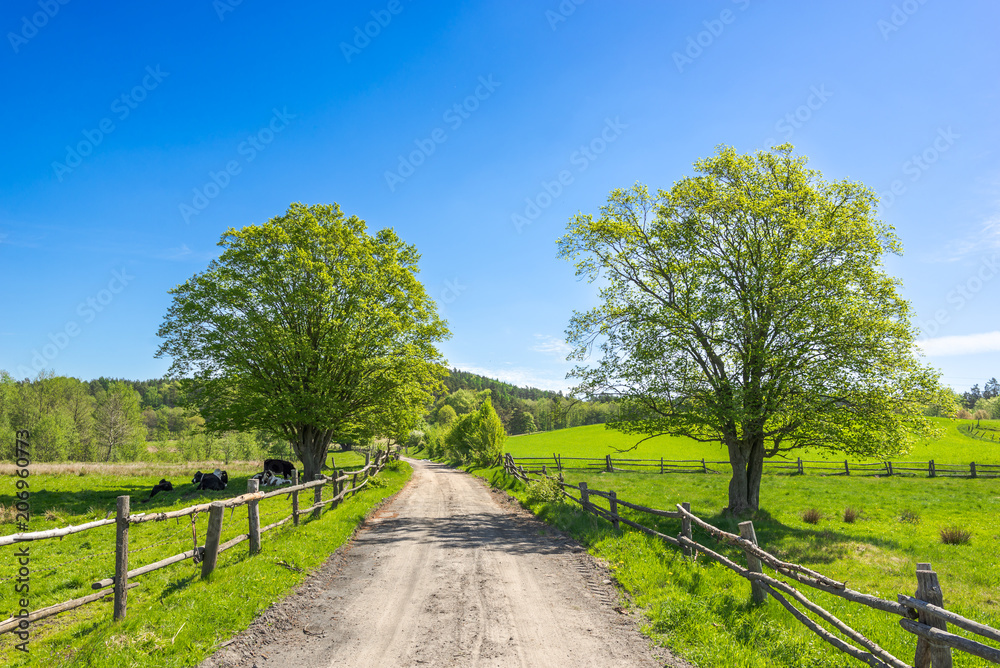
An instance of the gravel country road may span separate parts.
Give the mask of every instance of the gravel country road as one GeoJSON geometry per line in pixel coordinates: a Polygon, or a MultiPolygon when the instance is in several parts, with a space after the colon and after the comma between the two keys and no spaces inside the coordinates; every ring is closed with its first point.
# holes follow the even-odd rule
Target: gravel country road
{"type": "Polygon", "coordinates": [[[654,659],[649,640],[638,631],[634,619],[618,607],[618,596],[605,570],[574,542],[545,525],[502,494],[490,492],[481,481],[461,471],[420,460],[408,460],[415,472],[405,489],[373,515],[351,543],[337,553],[288,598],[269,609],[251,627],[202,664],[202,668],[458,666],[607,667],[688,666],[660,649],[665,658],[654,659]]]}

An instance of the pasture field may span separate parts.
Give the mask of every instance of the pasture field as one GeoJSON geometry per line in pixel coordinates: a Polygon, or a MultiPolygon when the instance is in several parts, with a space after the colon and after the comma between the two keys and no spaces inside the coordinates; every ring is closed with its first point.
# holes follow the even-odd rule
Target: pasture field
{"type": "MultiPolygon", "coordinates": [[[[916,587],[915,563],[928,561],[939,574],[947,608],[995,627],[1000,627],[1000,495],[1000,479],[882,478],[764,475],[760,512],[753,519],[760,546],[779,556],[849,583],[850,588],[894,601],[898,593],[912,594],[916,587]],[[969,544],[942,545],[938,530],[955,524],[972,533],[969,544]],[[805,523],[801,513],[815,507],[822,517],[816,525],[805,523]],[[860,513],[854,524],[842,520],[848,506],[860,513]]],[[[605,561],[647,619],[643,631],[703,668],[827,667],[862,665],[853,659],[837,652],[801,625],[776,602],[754,606],[748,582],[705,558],[693,563],[678,550],[631,529],[615,532],[609,523],[581,512],[576,504],[538,501],[520,482],[509,480],[499,468],[472,470],[496,487],[505,488],[543,519],[579,539],[597,557],[605,561]]],[[[566,473],[567,483],[586,481],[592,489],[617,491],[618,498],[666,510],[686,500],[697,515],[719,527],[738,534],[737,521],[720,513],[726,502],[728,475],[604,473],[586,474],[566,473]]],[[[806,595],[903,660],[912,661],[916,638],[900,628],[895,617],[804,587],[806,595]]],[[[680,522],[632,512],[630,517],[671,536],[680,532],[680,522]]],[[[743,555],[694,530],[696,540],[743,563],[743,555]]],[[[955,667],[992,666],[976,657],[955,652],[955,667]]]]}
{"type": "MultiPolygon", "coordinates": [[[[259,613],[281,598],[347,540],[373,506],[400,490],[410,475],[411,467],[400,461],[389,465],[371,484],[316,521],[305,519],[297,529],[290,523],[263,535],[261,554],[250,559],[245,542],[219,555],[218,567],[208,582],[200,580],[200,568],[188,560],[134,579],[140,585],[129,592],[128,617],[118,625],[112,622],[112,597],[32,624],[29,655],[14,649],[18,639],[13,634],[0,635],[0,666],[93,666],[102,668],[144,666],[189,666],[198,663],[218,645],[248,626],[259,613]]],[[[228,464],[229,486],[225,492],[198,492],[190,482],[193,464],[184,465],[173,474],[165,464],[113,465],[105,474],[92,471],[93,465],[31,465],[31,532],[101,519],[114,510],[117,495],[132,494],[132,513],[168,511],[244,494],[247,478],[259,469],[260,463],[228,464]],[[175,484],[175,492],[159,494],[146,504],[139,503],[163,474],[175,484]]],[[[34,610],[91,593],[91,583],[114,574],[115,527],[111,525],[57,539],[27,543],[31,552],[30,608],[34,610]]],[[[192,518],[134,525],[130,529],[130,569],[192,548],[192,518]]],[[[0,547],[0,609],[5,617],[16,611],[13,576],[17,574],[16,547],[0,547]]],[[[13,502],[13,481],[9,471],[0,471],[0,535],[17,532],[9,507],[13,502]]],[[[261,525],[269,524],[291,513],[291,501],[280,495],[260,503],[261,525]]],[[[246,507],[224,514],[222,541],[246,532],[246,507]]],[[[198,544],[203,544],[209,515],[201,512],[194,523],[198,544]]],[[[352,453],[336,453],[338,467],[364,462],[362,456],[352,453]]]]}
{"type": "MultiPolygon", "coordinates": [[[[607,429],[601,424],[509,437],[504,449],[515,457],[537,456],[544,457],[557,453],[566,457],[603,457],[608,454],[618,457],[617,452],[634,446],[641,438],[607,429]]],[[[915,461],[926,462],[932,459],[941,464],[967,464],[972,461],[983,464],[1000,464],[1000,434],[995,442],[974,438],[958,430],[960,426],[976,425],[974,420],[953,420],[945,418],[931,418],[942,433],[941,438],[925,440],[915,444],[908,453],[894,457],[892,461],[915,461]]],[[[635,449],[619,456],[627,458],[702,459],[719,461],[728,460],[728,454],[720,444],[701,443],[685,437],[659,436],[640,443],[635,449]]],[[[803,451],[790,454],[790,460],[794,462],[797,457],[808,460],[844,461],[844,454],[821,451],[803,451]]],[[[1000,421],[985,421],[981,422],[981,430],[994,426],[1000,427],[1000,421]]],[[[865,458],[846,457],[852,461],[873,461],[865,458]]],[[[767,461],[781,461],[777,458],[767,461]]]]}
{"type": "MultiPolygon", "coordinates": [[[[762,548],[847,583],[853,589],[894,600],[899,593],[914,593],[916,562],[930,562],[939,575],[947,608],[1000,629],[1000,479],[795,475],[764,474],[761,492],[761,511],[752,519],[762,548]],[[957,526],[972,533],[967,545],[942,544],[939,530],[957,526]],[[821,518],[816,525],[802,519],[806,510],[817,510],[821,518]],[[853,523],[843,520],[848,507],[859,515],[853,523]]],[[[539,516],[583,542],[595,556],[605,561],[647,619],[644,631],[702,667],[763,668],[769,666],[804,668],[861,665],[817,638],[774,601],[755,607],[748,582],[704,558],[692,564],[680,551],[633,530],[614,532],[609,523],[581,512],[576,504],[538,501],[521,483],[507,479],[499,468],[472,471],[495,486],[505,488],[539,516]]],[[[656,508],[673,509],[675,503],[690,502],[692,511],[713,525],[738,534],[737,521],[721,513],[727,502],[729,474],[567,472],[566,481],[575,484],[585,480],[592,489],[617,491],[618,498],[656,508]]],[[[604,457],[639,440],[594,425],[509,438],[504,449],[515,456],[604,457]]],[[[900,628],[894,617],[806,588],[811,598],[905,661],[912,661],[916,638],[900,628]]],[[[962,422],[940,419],[941,438],[918,444],[898,461],[916,461],[1000,463],[1000,445],[973,438],[957,430],[962,422]]],[[[727,459],[721,448],[681,438],[657,437],[621,457],[681,459],[727,459]]],[[[632,518],[669,535],[680,533],[680,521],[634,513],[632,518]]],[[[743,563],[743,556],[695,530],[695,539],[743,563]]],[[[988,666],[987,662],[956,651],[955,667],[988,666]]],[[[801,458],[843,461],[843,454],[807,453],[801,458]]]]}

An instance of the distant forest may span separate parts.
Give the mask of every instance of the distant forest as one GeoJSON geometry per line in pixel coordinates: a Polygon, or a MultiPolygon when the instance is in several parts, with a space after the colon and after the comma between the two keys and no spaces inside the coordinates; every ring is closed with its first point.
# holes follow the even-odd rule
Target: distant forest
{"type": "MultiPolygon", "coordinates": [[[[261,433],[228,433],[220,436],[205,434],[203,418],[182,407],[182,390],[179,381],[168,379],[135,380],[103,377],[89,381],[43,373],[34,379],[16,380],[0,369],[0,459],[9,460],[13,457],[15,429],[30,430],[34,461],[128,461],[252,460],[274,455],[288,456],[287,443],[261,433]]],[[[615,407],[611,402],[579,402],[552,391],[521,387],[454,368],[444,382],[446,392],[437,394],[424,419],[435,423],[443,406],[448,405],[459,415],[474,409],[477,395],[489,390],[491,400],[508,433],[513,434],[606,422],[615,407]]]]}

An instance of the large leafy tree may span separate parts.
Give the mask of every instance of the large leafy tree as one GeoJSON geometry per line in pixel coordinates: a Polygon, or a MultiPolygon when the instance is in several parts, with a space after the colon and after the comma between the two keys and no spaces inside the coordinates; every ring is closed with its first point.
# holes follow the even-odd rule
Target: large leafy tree
{"type": "Polygon", "coordinates": [[[346,217],[336,204],[308,206],[296,203],[284,214],[263,224],[228,230],[221,239],[222,254],[208,268],[171,291],[173,301],[158,334],[165,339],[156,355],[172,357],[171,374],[186,378],[188,402],[199,410],[209,431],[258,430],[289,439],[310,480],[322,467],[328,446],[333,439],[357,440],[377,436],[394,437],[410,431],[442,376],[442,358],[434,344],[450,334],[417,277],[419,255],[413,246],[403,243],[390,228],[369,236],[365,223],[356,216],[346,217]]]}
{"type": "Polygon", "coordinates": [[[758,509],[763,460],[800,447],[827,449],[863,456],[883,456],[903,450],[911,440],[932,430],[921,409],[937,386],[937,376],[916,357],[910,305],[898,294],[899,281],[885,274],[881,262],[885,253],[902,253],[894,231],[874,217],[878,199],[870,189],[850,181],[826,182],[786,145],[750,156],[722,146],[714,157],[694,163],[697,175],[681,179],[670,190],[651,195],[644,185],[613,191],[598,217],[577,214],[559,242],[561,256],[576,263],[577,275],[600,283],[600,306],[574,316],[567,334],[577,360],[585,360],[596,344],[604,354],[596,365],[577,365],[572,374],[581,380],[578,392],[622,397],[620,417],[610,425],[627,433],[684,435],[699,441],[717,441],[727,450],[732,468],[728,510],[737,515],[758,509]]]}

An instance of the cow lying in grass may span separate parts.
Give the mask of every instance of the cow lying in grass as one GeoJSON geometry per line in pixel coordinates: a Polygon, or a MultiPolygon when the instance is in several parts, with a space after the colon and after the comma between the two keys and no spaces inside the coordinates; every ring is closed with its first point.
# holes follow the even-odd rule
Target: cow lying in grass
{"type": "Polygon", "coordinates": [[[154,496],[160,492],[170,492],[174,489],[171,483],[165,479],[161,479],[158,484],[153,487],[149,496],[147,499],[141,501],[141,503],[147,503],[154,496]]]}
{"type": "Polygon", "coordinates": [[[280,477],[269,470],[265,470],[264,472],[256,474],[251,479],[256,479],[260,481],[260,485],[261,487],[282,485],[291,483],[293,480],[280,477]]]}
{"type": "Polygon", "coordinates": [[[213,472],[208,474],[197,471],[191,483],[198,485],[196,489],[200,490],[219,491],[225,490],[228,483],[228,472],[217,469],[213,472]]]}
{"type": "Polygon", "coordinates": [[[266,459],[264,462],[264,473],[269,471],[276,475],[286,479],[291,479],[294,466],[291,462],[279,459],[266,459]]]}

